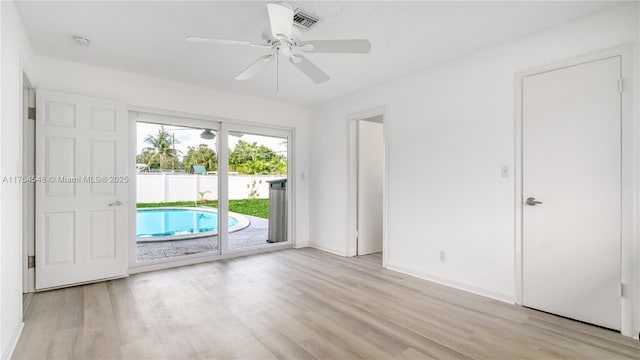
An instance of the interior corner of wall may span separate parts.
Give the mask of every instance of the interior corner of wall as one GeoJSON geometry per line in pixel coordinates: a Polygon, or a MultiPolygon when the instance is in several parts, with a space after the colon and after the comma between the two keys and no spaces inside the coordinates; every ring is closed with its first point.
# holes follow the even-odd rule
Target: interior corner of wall
{"type": "Polygon", "coordinates": [[[312,243],[310,241],[309,246],[309,247],[317,249],[326,252],[336,255],[344,257],[347,257],[345,250],[338,249],[330,247],[329,247],[315,243],[316,242],[312,243]]]}

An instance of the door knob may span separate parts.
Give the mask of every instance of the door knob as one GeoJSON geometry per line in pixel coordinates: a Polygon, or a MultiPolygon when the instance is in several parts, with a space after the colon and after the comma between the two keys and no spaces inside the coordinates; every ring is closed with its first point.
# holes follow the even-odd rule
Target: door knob
{"type": "Polygon", "coordinates": [[[534,197],[530,197],[526,199],[526,204],[530,206],[534,206],[542,203],[543,202],[535,200],[535,198],[534,197]]]}
{"type": "Polygon", "coordinates": [[[110,206],[120,206],[126,203],[126,201],[118,200],[115,201],[115,202],[107,204],[110,206]]]}

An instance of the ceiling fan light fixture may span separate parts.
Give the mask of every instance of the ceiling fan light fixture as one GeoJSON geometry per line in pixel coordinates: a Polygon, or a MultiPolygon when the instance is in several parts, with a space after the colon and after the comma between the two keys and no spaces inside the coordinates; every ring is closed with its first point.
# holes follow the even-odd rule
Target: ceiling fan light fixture
{"type": "Polygon", "coordinates": [[[205,129],[200,135],[201,138],[204,139],[208,140],[212,140],[214,139],[216,135],[209,129],[205,129]]]}

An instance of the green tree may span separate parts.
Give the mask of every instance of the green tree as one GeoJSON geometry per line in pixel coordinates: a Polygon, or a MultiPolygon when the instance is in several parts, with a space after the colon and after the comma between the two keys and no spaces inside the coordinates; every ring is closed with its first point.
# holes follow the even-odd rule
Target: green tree
{"type": "Polygon", "coordinates": [[[240,139],[234,149],[229,155],[229,162],[230,170],[243,174],[260,174],[265,175],[286,174],[287,170],[286,158],[282,155],[276,153],[271,149],[263,145],[257,145],[257,143],[249,143],[240,139]]]}
{"type": "Polygon", "coordinates": [[[189,171],[191,165],[198,165],[205,166],[207,171],[217,171],[218,167],[217,156],[216,152],[205,144],[200,144],[197,148],[189,146],[186,154],[183,159],[183,164],[185,171],[189,171]]]}
{"type": "Polygon", "coordinates": [[[150,170],[152,168],[157,168],[159,167],[159,163],[155,162],[154,164],[153,160],[153,156],[154,152],[148,149],[146,149],[136,156],[136,163],[139,164],[146,164],[150,170]]]}
{"type": "Polygon", "coordinates": [[[161,169],[175,168],[179,165],[178,156],[178,152],[174,147],[174,137],[166,131],[163,125],[159,127],[157,135],[148,135],[143,141],[151,146],[143,149],[143,153],[147,151],[152,154],[147,165],[151,168],[156,168],[152,165],[156,165],[161,169]]]}

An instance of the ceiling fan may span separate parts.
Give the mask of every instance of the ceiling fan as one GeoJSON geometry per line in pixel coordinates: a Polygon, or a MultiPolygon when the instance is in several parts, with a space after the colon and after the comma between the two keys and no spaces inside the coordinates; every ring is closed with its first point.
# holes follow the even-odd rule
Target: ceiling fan
{"type": "Polygon", "coordinates": [[[317,84],[323,83],[329,80],[329,76],[303,55],[305,53],[348,53],[365,54],[370,52],[371,46],[370,42],[365,39],[331,40],[317,40],[303,41],[300,31],[293,27],[294,10],[289,5],[282,3],[267,3],[270,26],[262,32],[262,42],[255,42],[214,38],[190,36],[186,37],[186,41],[198,43],[207,43],[237,45],[245,45],[268,49],[272,49],[271,53],[260,57],[235,77],[236,80],[246,80],[251,78],[275,59],[277,64],[280,57],[287,59],[299,70],[317,84]]]}

